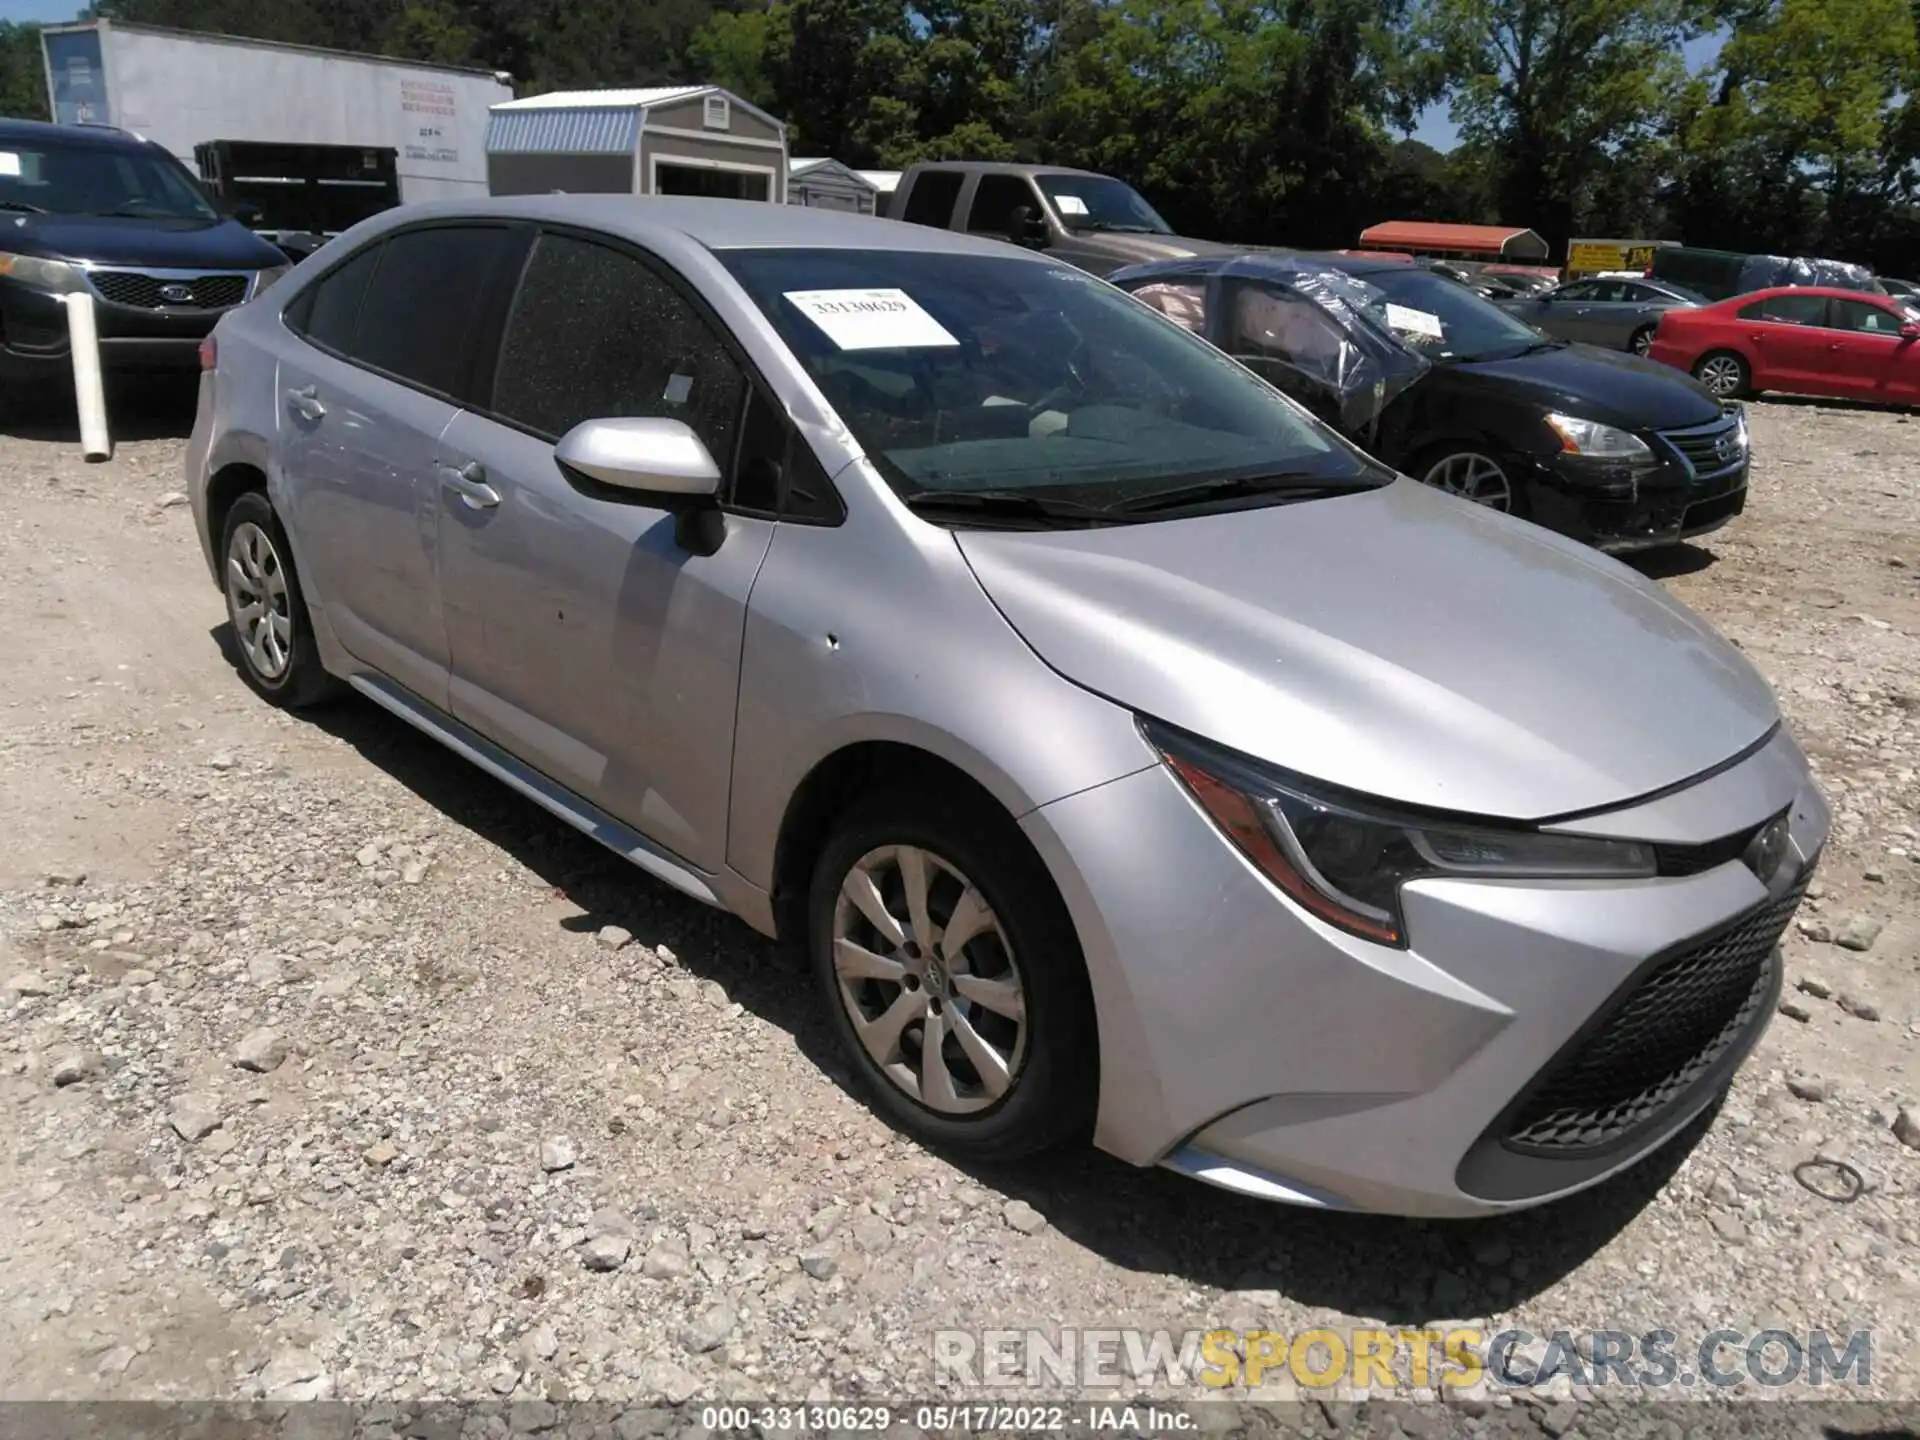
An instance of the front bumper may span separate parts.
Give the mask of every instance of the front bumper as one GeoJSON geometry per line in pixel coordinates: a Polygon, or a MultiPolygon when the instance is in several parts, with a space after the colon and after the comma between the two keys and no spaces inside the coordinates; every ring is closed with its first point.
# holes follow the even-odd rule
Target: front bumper
{"type": "Polygon", "coordinates": [[[1099,1010],[1103,1062],[1097,1143],[1135,1164],[1161,1164],[1242,1192],[1318,1206],[1428,1216],[1467,1216],[1527,1207],[1589,1186],[1649,1155],[1715,1100],[1770,1018],[1778,972],[1771,948],[1827,835],[1828,812],[1793,741],[1779,731],[1759,751],[1683,791],[1561,828],[1640,836],[1704,858],[1695,872],[1633,882],[1417,881],[1404,895],[1411,950],[1386,949],[1327,927],[1292,905],[1220,837],[1172,776],[1154,768],[1041,808],[1022,822],[1058,878],[1080,931],[1099,1010]],[[1543,1081],[1565,1075],[1569,1053],[1647,980],[1648,966],[1693,949],[1765,909],[1768,932],[1748,942],[1755,994],[1730,1038],[1600,1144],[1515,1148],[1508,1135],[1543,1081]],[[1707,846],[1785,812],[1791,816],[1789,852],[1769,884],[1707,846]]]}
{"type": "Polygon", "coordinates": [[[1637,466],[1592,463],[1577,456],[1555,456],[1544,463],[1532,492],[1534,520],[1612,554],[1669,545],[1718,530],[1744,510],[1751,461],[1744,443],[1727,457],[1713,453],[1712,444],[1738,424],[1731,414],[1719,423],[1642,435],[1652,452],[1652,459],[1637,466]]]}

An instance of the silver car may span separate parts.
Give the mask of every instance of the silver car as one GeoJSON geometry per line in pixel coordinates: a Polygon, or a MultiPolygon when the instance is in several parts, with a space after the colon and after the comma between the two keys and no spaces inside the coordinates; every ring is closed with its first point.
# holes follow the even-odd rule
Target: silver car
{"type": "Polygon", "coordinates": [[[1200,339],[1106,284],[1042,255],[933,228],[738,201],[557,196],[400,207],[354,229],[216,330],[187,462],[193,507],[250,686],[274,704],[308,705],[347,685],[674,887],[794,944],[874,1105],[896,1126],[963,1159],[1003,1159],[1085,1136],[1124,1160],[1299,1204],[1454,1217],[1524,1206],[1586,1187],[1646,1156],[1714,1102],[1771,1017],[1781,973],[1776,948],[1828,833],[1828,813],[1767,686],[1743,657],[1653,582],[1567,539],[1393,475],[1200,339]]]}
{"type": "Polygon", "coordinates": [[[1663,313],[1676,308],[1689,308],[1706,303],[1704,298],[1664,280],[1598,277],[1574,281],[1535,297],[1497,301],[1503,309],[1555,337],[1646,355],[1663,313]]]}

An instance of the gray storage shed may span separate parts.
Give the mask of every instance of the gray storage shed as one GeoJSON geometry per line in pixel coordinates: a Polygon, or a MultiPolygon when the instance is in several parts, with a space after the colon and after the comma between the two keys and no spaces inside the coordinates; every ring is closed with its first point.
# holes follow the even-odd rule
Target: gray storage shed
{"type": "Polygon", "coordinates": [[[858,172],[830,158],[799,158],[789,162],[787,204],[840,210],[864,214],[875,214],[879,197],[876,187],[858,172]]]}
{"type": "Polygon", "coordinates": [[[785,124],[715,85],[556,92],[491,105],[486,140],[489,191],[493,196],[558,192],[698,195],[782,203],[786,198],[788,165],[785,124]]]}

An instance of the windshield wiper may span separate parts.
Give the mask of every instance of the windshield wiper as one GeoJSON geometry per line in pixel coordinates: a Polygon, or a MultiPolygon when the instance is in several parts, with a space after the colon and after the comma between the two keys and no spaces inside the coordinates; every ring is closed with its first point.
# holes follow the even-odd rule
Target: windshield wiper
{"type": "Polygon", "coordinates": [[[4,210],[37,214],[43,214],[50,213],[45,209],[27,202],[4,198],[0,198],[0,210],[4,210]]]}
{"type": "Polygon", "coordinates": [[[1250,477],[1222,477],[1153,491],[1117,503],[1111,508],[1122,514],[1136,514],[1188,507],[1193,505],[1258,496],[1268,496],[1288,502],[1376,488],[1382,481],[1362,478],[1327,480],[1308,472],[1274,472],[1250,477]]]}
{"type": "Polygon", "coordinates": [[[924,490],[902,496],[903,502],[916,513],[1020,519],[1025,518],[1052,519],[1056,518],[1111,520],[1111,513],[1106,507],[1016,490],[924,490]]]}
{"type": "Polygon", "coordinates": [[[1169,234],[1172,232],[1157,230],[1149,225],[1108,221],[1096,219],[1090,219],[1073,228],[1110,233],[1169,234]]]}

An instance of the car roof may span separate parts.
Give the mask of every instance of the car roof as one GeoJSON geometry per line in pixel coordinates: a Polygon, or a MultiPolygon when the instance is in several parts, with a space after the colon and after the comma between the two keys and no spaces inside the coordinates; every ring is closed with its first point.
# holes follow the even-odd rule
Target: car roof
{"type": "Polygon", "coordinates": [[[1774,286],[1751,291],[1746,291],[1727,298],[1720,304],[1748,303],[1758,299],[1779,295],[1800,294],[1824,297],[1861,300],[1890,299],[1895,297],[1870,291],[1831,286],[1774,286]]]}
{"type": "Polygon", "coordinates": [[[129,149],[147,146],[152,143],[133,133],[110,126],[58,124],[32,120],[0,118],[0,143],[42,144],[51,142],[105,149],[129,149]]]}
{"type": "Polygon", "coordinates": [[[1035,261],[1044,257],[1008,243],[923,225],[822,208],[701,197],[557,194],[469,200],[436,201],[398,207],[381,215],[393,225],[427,219],[506,217],[585,226],[622,236],[643,244],[672,235],[683,236],[711,250],[778,248],[859,249],[965,254],[1035,261]]]}
{"type": "Polygon", "coordinates": [[[915,168],[957,171],[969,173],[989,173],[1027,176],[1042,175],[1075,175],[1099,178],[1111,178],[1100,173],[1069,166],[1021,162],[975,161],[949,161],[923,162],[915,168]]]}

